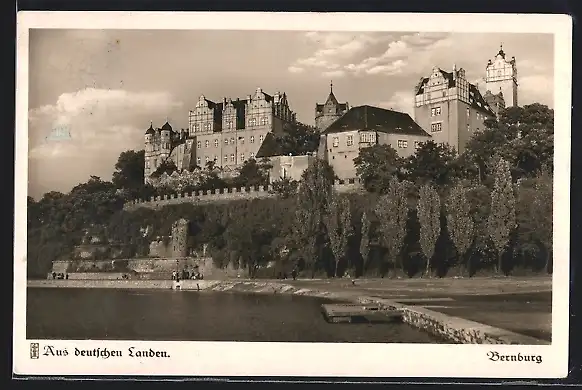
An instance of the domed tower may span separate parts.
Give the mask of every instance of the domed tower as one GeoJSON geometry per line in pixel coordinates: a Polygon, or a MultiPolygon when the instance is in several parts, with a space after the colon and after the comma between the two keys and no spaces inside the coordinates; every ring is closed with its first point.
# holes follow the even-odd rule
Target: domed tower
{"type": "Polygon", "coordinates": [[[172,135],[173,131],[171,126],[167,120],[162,127],[160,133],[160,158],[165,159],[170,155],[171,149],[171,143],[172,135]]]}
{"type": "Polygon", "coordinates": [[[152,159],[155,130],[153,128],[153,124],[154,123],[150,122],[150,127],[146,130],[145,135],[145,146],[144,150],[145,152],[144,159],[145,157],[144,178],[144,182],[148,183],[147,182],[147,178],[153,173],[153,168],[151,159],[152,159]]]}
{"type": "Polygon", "coordinates": [[[188,220],[182,218],[173,223],[172,229],[172,257],[176,258],[181,257],[187,257],[187,249],[188,228],[189,224],[188,220]]]}

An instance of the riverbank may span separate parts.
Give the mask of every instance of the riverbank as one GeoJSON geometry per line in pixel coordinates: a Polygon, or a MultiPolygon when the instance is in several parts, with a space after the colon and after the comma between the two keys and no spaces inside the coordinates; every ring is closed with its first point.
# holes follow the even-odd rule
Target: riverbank
{"type": "MultiPolygon", "coordinates": [[[[549,341],[493,326],[462,317],[449,315],[443,308],[432,308],[427,304],[406,303],[415,298],[417,303],[421,298],[443,300],[448,295],[470,292],[474,294],[491,294],[551,291],[551,278],[536,278],[529,280],[509,280],[505,278],[482,278],[485,280],[465,279],[440,279],[415,281],[405,280],[358,280],[355,285],[345,280],[328,280],[268,281],[244,280],[219,281],[211,280],[185,280],[180,282],[182,290],[217,291],[275,294],[290,294],[326,298],[349,302],[374,303],[385,307],[401,309],[404,314],[403,320],[408,324],[455,343],[504,344],[549,344],[549,341]],[[468,290],[469,285],[473,286],[472,290],[468,290]]],[[[147,289],[171,289],[173,284],[172,280],[30,280],[27,287],[88,288],[147,289]]],[[[502,317],[508,313],[502,311],[497,314],[502,317]]],[[[478,311],[479,307],[473,307],[471,311],[478,311]]]]}

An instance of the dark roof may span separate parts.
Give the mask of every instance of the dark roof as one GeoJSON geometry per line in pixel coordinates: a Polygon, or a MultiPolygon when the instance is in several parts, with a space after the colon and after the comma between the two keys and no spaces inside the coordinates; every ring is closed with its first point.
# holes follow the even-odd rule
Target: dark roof
{"type": "Polygon", "coordinates": [[[352,108],[340,118],[334,122],[323,132],[324,134],[337,133],[354,130],[368,130],[392,134],[404,134],[411,135],[430,136],[411,118],[409,114],[382,108],[365,105],[352,108]]]}
{"type": "Polygon", "coordinates": [[[145,133],[146,135],[151,134],[155,134],[155,130],[153,129],[153,125],[154,124],[150,123],[150,127],[147,129],[145,133]]]}
{"type": "Polygon", "coordinates": [[[161,130],[167,130],[172,131],[172,128],[170,124],[166,121],[164,125],[161,128],[161,130]]]}
{"type": "Polygon", "coordinates": [[[277,138],[273,133],[269,132],[266,136],[258,151],[257,150],[256,158],[260,158],[267,157],[277,156],[282,154],[281,150],[281,146],[278,141],[277,138]]]}
{"type": "MultiPolygon", "coordinates": [[[[493,114],[493,111],[482,96],[477,87],[473,84],[469,83],[470,103],[471,107],[482,112],[489,114],[493,114]]],[[[439,70],[442,75],[448,82],[448,88],[452,88],[456,86],[455,80],[452,72],[447,72],[439,68],[439,70]]],[[[423,78],[418,85],[416,95],[420,95],[424,93],[424,87],[428,82],[430,78],[423,78]]]]}

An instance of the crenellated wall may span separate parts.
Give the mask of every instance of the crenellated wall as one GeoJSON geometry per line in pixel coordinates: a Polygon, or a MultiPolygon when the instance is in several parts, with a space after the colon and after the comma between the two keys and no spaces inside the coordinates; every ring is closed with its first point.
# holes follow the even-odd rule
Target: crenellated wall
{"type": "MultiPolygon", "coordinates": [[[[154,209],[160,208],[165,206],[186,203],[205,204],[212,203],[225,202],[237,200],[266,198],[278,196],[273,191],[272,185],[267,186],[262,186],[246,188],[239,188],[217,189],[210,191],[198,191],[190,193],[152,197],[148,201],[140,200],[129,202],[124,205],[124,209],[129,211],[142,207],[154,209]]],[[[361,191],[362,187],[359,178],[354,179],[338,180],[334,181],[334,189],[341,193],[347,193],[361,191]]]]}

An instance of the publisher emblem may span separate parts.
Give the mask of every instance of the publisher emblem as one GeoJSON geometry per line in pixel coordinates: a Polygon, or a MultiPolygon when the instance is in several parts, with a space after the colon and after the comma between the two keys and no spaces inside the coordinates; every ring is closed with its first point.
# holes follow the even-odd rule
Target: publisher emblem
{"type": "Polygon", "coordinates": [[[31,343],[30,346],[30,358],[33,359],[38,359],[39,357],[39,343],[31,343]]]}

